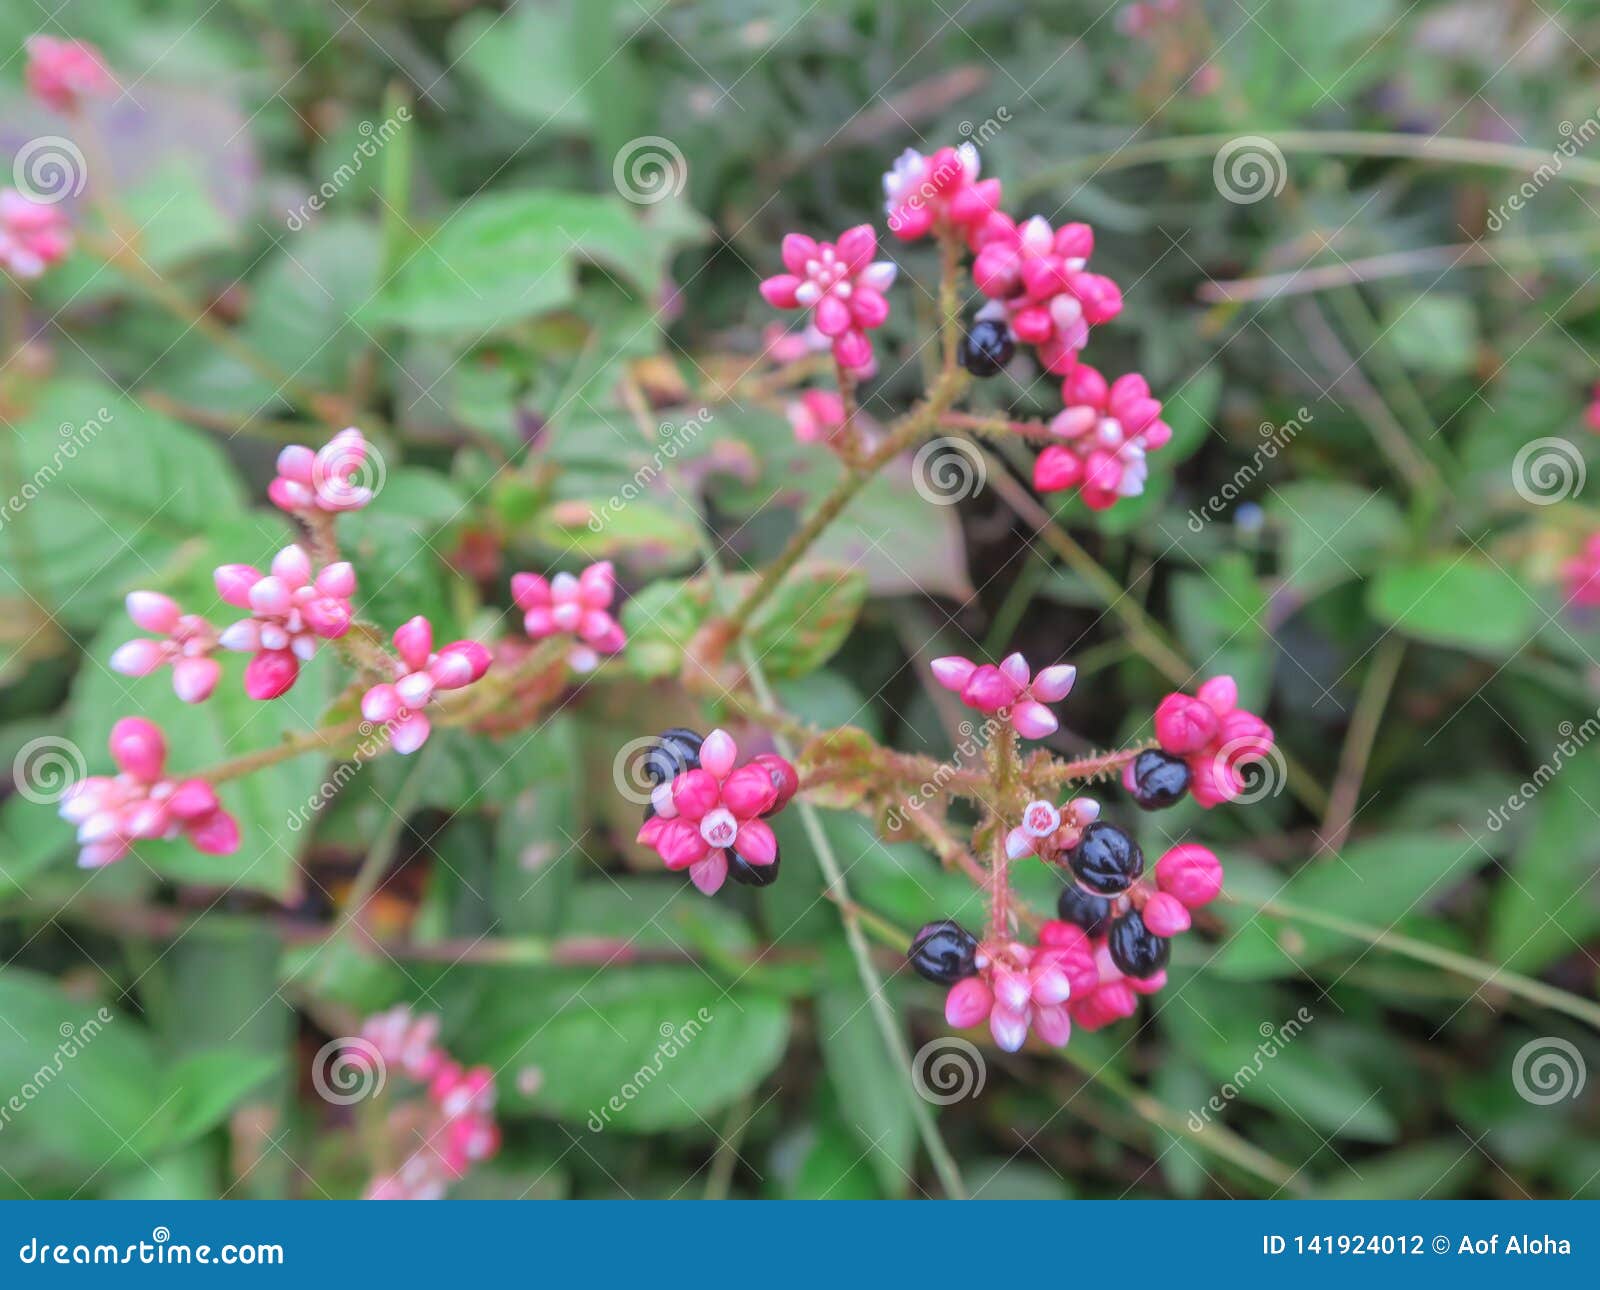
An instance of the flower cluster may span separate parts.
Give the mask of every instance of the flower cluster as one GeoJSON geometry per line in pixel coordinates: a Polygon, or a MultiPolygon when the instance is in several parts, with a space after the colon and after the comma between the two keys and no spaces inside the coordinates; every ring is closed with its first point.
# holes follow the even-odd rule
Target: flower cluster
{"type": "Polygon", "coordinates": [[[140,678],[167,664],[173,667],[173,691],[185,703],[200,703],[212,694],[221,676],[221,665],[211,656],[219,647],[218,634],[203,616],[184,613],[175,601],[159,592],[137,591],[126,596],[126,610],[135,625],[160,639],[140,638],[125,643],[113,653],[108,663],[114,672],[140,678]]]}
{"type": "Polygon", "coordinates": [[[803,443],[830,442],[846,424],[846,409],[842,397],[832,390],[810,389],[803,392],[798,399],[786,405],[785,412],[796,439],[803,443]]]}
{"type": "Polygon", "coordinates": [[[1232,677],[1223,675],[1204,682],[1193,697],[1175,691],[1164,698],[1155,712],[1155,729],[1162,751],[1186,761],[1191,775],[1190,790],[1196,802],[1208,809],[1238,797],[1245,787],[1240,768],[1270,756],[1275,741],[1271,728],[1259,717],[1238,707],[1237,685],[1232,677]]]}
{"type": "Polygon", "coordinates": [[[76,111],[87,98],[106,96],[116,91],[116,82],[98,50],[89,42],[37,34],[24,41],[27,58],[25,77],[29,92],[44,105],[61,112],[76,111]]]}
{"type": "Polygon", "coordinates": [[[932,234],[969,239],[999,207],[1002,185],[995,179],[979,180],[980,158],[977,147],[969,141],[956,148],[942,147],[929,157],[910,147],[900,154],[882,180],[888,228],[897,237],[910,242],[932,234]]]}
{"type": "Polygon", "coordinates": [[[38,278],[51,266],[64,258],[71,248],[72,238],[68,218],[60,205],[35,201],[12,188],[0,189],[0,267],[19,279],[29,280],[38,278]]]}
{"type": "Polygon", "coordinates": [[[394,631],[393,642],[397,656],[389,659],[394,679],[377,683],[366,690],[361,701],[361,714],[368,720],[388,727],[390,744],[397,753],[408,754],[420,748],[431,733],[431,724],[424,710],[437,693],[472,685],[487,672],[492,658],[486,647],[472,640],[458,640],[433,651],[433,629],[429,620],[419,614],[394,631]]]}
{"type": "Polygon", "coordinates": [[[77,827],[77,839],[81,846],[78,863],[85,868],[99,868],[124,857],[136,841],[183,837],[205,854],[228,855],[237,850],[241,836],[235,819],[222,807],[214,787],[203,778],[174,779],[166,775],[167,740],[159,727],[142,717],[124,717],[114,725],[107,743],[120,773],[112,777],[92,776],[76,781],[62,798],[59,815],[77,827]]]}
{"type": "Polygon", "coordinates": [[[450,1185],[463,1177],[471,1166],[491,1158],[500,1148],[500,1131],[494,1118],[495,1080],[487,1066],[464,1068],[436,1043],[440,1023],[435,1015],[414,1016],[405,1005],[367,1019],[360,1032],[360,1043],[347,1049],[352,1062],[378,1061],[385,1071],[397,1072],[423,1088],[424,1098],[404,1101],[391,1112],[387,1127],[393,1143],[409,1153],[398,1167],[373,1179],[366,1190],[367,1199],[441,1199],[450,1185]]]}
{"type": "Polygon", "coordinates": [[[263,701],[280,697],[296,683],[301,663],[314,657],[320,640],[336,640],[347,632],[354,616],[351,601],[357,589],[354,571],[349,562],[330,563],[313,576],[311,558],[303,547],[293,544],[276,554],[266,575],[251,565],[229,564],[214,570],[214,581],[219,597],[228,605],[251,611],[249,616],[222,630],[217,640],[223,649],[252,654],[244,676],[244,690],[250,698],[263,701]]]}
{"type": "Polygon", "coordinates": [[[695,886],[707,896],[719,891],[728,877],[747,885],[766,886],[777,880],[780,857],[776,837],[764,820],[783,810],[799,786],[798,774],[792,764],[777,754],[761,754],[736,769],[737,745],[727,732],[717,728],[702,738],[691,730],[675,729],[660,735],[645,766],[654,787],[636,840],[656,851],[669,871],[687,869],[695,886]]]}
{"type": "Polygon", "coordinates": [[[1053,733],[1060,723],[1046,705],[1066,698],[1076,678],[1076,668],[1068,664],[1045,667],[1035,676],[1021,653],[1012,653],[999,665],[979,664],[960,656],[946,656],[934,660],[931,665],[936,680],[946,689],[958,694],[966,705],[988,715],[1002,715],[1022,738],[1041,739],[1053,733]]]}
{"type": "Polygon", "coordinates": [[[1142,494],[1147,474],[1146,453],[1164,445],[1171,437],[1170,427],[1160,419],[1161,404],[1151,397],[1147,382],[1139,374],[1128,374],[1109,384],[1095,368],[1080,363],[1063,380],[1062,395],[1065,408],[1050,421],[1050,430],[1064,442],[1047,445],[1035,461],[1034,485],[1041,493],[1077,488],[1087,506],[1095,510],[1109,509],[1120,498],[1142,494]]]}
{"type": "Polygon", "coordinates": [[[540,640],[561,634],[574,637],[567,663],[580,674],[594,670],[601,656],[616,653],[626,645],[625,635],[610,611],[615,594],[615,576],[612,562],[602,561],[590,566],[576,576],[562,571],[552,579],[526,572],[513,574],[511,586],[514,603],[524,612],[524,629],[531,639],[540,640]]]}
{"type": "Polygon", "coordinates": [[[820,242],[796,232],[784,237],[780,255],[788,272],[765,279],[760,286],[762,296],[775,308],[808,310],[810,323],[831,342],[836,362],[848,369],[859,368],[873,361],[872,345],[866,333],[881,326],[890,314],[886,295],[898,271],[892,262],[876,261],[878,235],[870,225],[862,224],[842,232],[836,243],[820,242]]]}
{"type": "Polygon", "coordinates": [[[322,449],[314,451],[304,445],[289,445],[280,452],[276,464],[276,476],[268,486],[268,497],[281,510],[304,517],[318,512],[335,513],[362,509],[371,502],[375,491],[362,481],[370,468],[370,447],[359,428],[349,427],[335,435],[322,449]]]}
{"type": "Polygon", "coordinates": [[[1580,552],[1563,562],[1561,570],[1567,604],[1582,610],[1590,610],[1600,605],[1600,532],[1589,536],[1580,552]]]}

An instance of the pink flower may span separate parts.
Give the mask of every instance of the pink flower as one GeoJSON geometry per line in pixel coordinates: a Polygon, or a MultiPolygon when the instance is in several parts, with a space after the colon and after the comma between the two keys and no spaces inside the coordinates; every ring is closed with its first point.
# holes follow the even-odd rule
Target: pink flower
{"type": "Polygon", "coordinates": [[[408,1006],[403,1004],[368,1018],[360,1028],[359,1039],[373,1051],[366,1053],[360,1044],[351,1047],[351,1059],[367,1062],[374,1056],[387,1067],[395,1068],[414,1080],[425,1082],[432,1079],[449,1057],[437,1044],[440,1022],[436,1015],[414,1016],[408,1006]]]}
{"type": "Polygon", "coordinates": [[[205,854],[228,855],[237,850],[240,839],[237,822],[221,805],[213,785],[200,778],[177,780],[165,776],[166,740],[160,728],[146,719],[130,716],[115,723],[107,743],[120,772],[115,777],[91,776],[76,782],[61,799],[60,816],[77,827],[80,867],[99,868],[124,857],[139,840],[184,838],[205,854]]]}
{"type": "Polygon", "coordinates": [[[889,306],[885,294],[895,280],[897,269],[891,262],[872,260],[877,250],[877,235],[870,225],[862,224],[843,232],[836,243],[819,243],[806,235],[790,233],[783,240],[781,256],[789,272],[765,279],[759,289],[768,303],[780,309],[807,309],[817,330],[830,339],[835,359],[846,368],[859,368],[872,361],[873,353],[866,332],[881,326],[888,316],[889,306]]]}
{"type": "Polygon", "coordinates": [[[210,655],[219,647],[216,631],[204,617],[182,613],[177,603],[163,594],[137,590],[126,597],[127,612],[135,625],[164,639],[139,638],[121,645],[110,658],[110,669],[123,675],[142,677],[165,665],[172,665],[174,693],[185,703],[200,703],[210,696],[221,676],[220,664],[210,655]]]}
{"type": "Polygon", "coordinates": [[[917,240],[931,232],[954,232],[968,238],[1000,206],[1001,186],[997,179],[979,180],[980,159],[977,147],[968,141],[957,147],[942,147],[928,157],[909,147],[896,158],[890,171],[882,176],[889,230],[904,241],[917,240]]]}
{"type": "Polygon", "coordinates": [[[1015,1052],[1023,1046],[1031,1027],[1050,1045],[1063,1046],[1071,1036],[1071,1021],[1066,1004],[1076,988],[1073,976],[1093,969],[1084,948],[1064,943],[1031,947],[1019,942],[981,944],[976,956],[977,974],[954,983],[946,996],[945,1012],[947,1023],[960,1030],[987,1021],[995,1043],[1004,1051],[1015,1052]]]}
{"type": "Polygon", "coordinates": [[[1021,653],[1012,653],[999,666],[978,664],[957,655],[935,659],[931,665],[936,680],[945,688],[960,695],[966,705],[988,714],[1004,714],[1021,737],[1032,739],[1044,738],[1058,729],[1058,721],[1045,705],[1060,701],[1071,690],[1077,670],[1068,664],[1044,668],[1034,677],[1021,653]]]}
{"type": "Polygon", "coordinates": [[[1600,531],[1587,539],[1580,553],[1566,560],[1561,567],[1567,604],[1586,610],[1600,606],[1600,531]]]}
{"type": "Polygon", "coordinates": [[[230,605],[251,610],[252,616],[232,624],[220,634],[219,643],[223,649],[254,654],[246,669],[244,684],[248,696],[261,701],[279,697],[296,683],[300,663],[314,656],[319,640],[339,638],[348,630],[353,613],[350,600],[357,588],[353,567],[345,561],[328,565],[312,579],[310,557],[302,547],[293,544],[275,555],[268,576],[249,565],[234,564],[217,567],[213,576],[219,596],[230,605]]]}
{"type": "Polygon", "coordinates": [[[1175,692],[1164,697],[1154,714],[1157,738],[1165,752],[1185,759],[1191,771],[1190,794],[1206,809],[1238,797],[1245,787],[1240,768],[1267,758],[1275,747],[1272,729],[1260,718],[1237,707],[1237,686],[1231,676],[1220,676],[1204,682],[1193,697],[1175,692]]]}
{"type": "Polygon", "coordinates": [[[59,205],[35,201],[12,188],[0,189],[0,266],[17,278],[27,280],[38,278],[47,268],[63,259],[72,247],[72,237],[66,212],[59,205]]]}
{"type": "Polygon", "coordinates": [[[84,98],[107,95],[116,90],[116,83],[98,50],[88,42],[39,34],[28,38],[24,43],[28,58],[25,77],[29,90],[40,102],[58,111],[67,112],[75,110],[84,98]]]}
{"type": "Polygon", "coordinates": [[[1089,327],[1111,320],[1122,310],[1121,292],[1111,280],[1084,269],[1093,248],[1093,233],[1087,224],[1073,223],[1054,231],[1045,219],[1035,216],[1019,226],[1011,217],[996,211],[974,233],[971,240],[976,254],[972,268],[974,282],[983,293],[1001,304],[1017,339],[1035,346],[1045,370],[1061,375],[1070,372],[1088,339],[1089,327]]]}
{"type": "Polygon", "coordinates": [[[1129,373],[1108,386],[1101,374],[1088,364],[1079,364],[1063,379],[1064,410],[1051,421],[1050,429],[1066,442],[1046,446],[1035,461],[1034,484],[1041,493],[1079,488],[1086,504],[1095,511],[1109,508],[1120,498],[1142,494],[1147,474],[1146,453],[1161,447],[1172,437],[1170,427],[1159,418],[1161,404],[1152,398],[1144,377],[1129,373]]]}
{"type": "Polygon", "coordinates": [[[424,745],[431,731],[431,723],[422,711],[437,692],[465,687],[478,681],[490,667],[491,657],[485,646],[471,640],[457,640],[434,652],[432,626],[426,617],[416,616],[394,631],[393,641],[400,658],[391,661],[396,679],[369,687],[361,701],[361,712],[365,719],[388,727],[391,745],[398,754],[409,754],[424,745]]]}
{"type": "Polygon", "coordinates": [[[732,737],[719,728],[707,735],[699,751],[699,766],[658,785],[652,795],[650,813],[636,839],[655,850],[669,870],[688,869],[694,885],[706,895],[714,894],[727,879],[731,860],[745,866],[766,867],[779,861],[777,838],[762,818],[783,809],[799,782],[792,764],[775,754],[765,754],[734,770],[738,749],[732,737]]]}
{"type": "Polygon", "coordinates": [[[1155,882],[1160,891],[1173,897],[1189,909],[1201,907],[1217,897],[1222,890],[1223,876],[1222,866],[1213,852],[1200,844],[1180,844],[1169,849],[1156,864],[1154,871],[1155,882]]]}
{"type": "Polygon", "coordinates": [[[268,498],[282,510],[292,513],[317,512],[335,513],[363,509],[373,498],[376,489],[365,482],[381,478],[381,462],[375,455],[369,464],[369,446],[360,429],[349,427],[335,435],[323,448],[315,451],[303,445],[289,445],[280,452],[276,464],[277,474],[268,487],[268,498]]]}
{"type": "Polygon", "coordinates": [[[803,392],[798,400],[788,404],[784,410],[798,442],[811,443],[831,440],[845,424],[846,412],[842,397],[834,390],[810,389],[803,392]]]}
{"type": "Polygon", "coordinates": [[[1042,799],[1028,803],[1024,810],[1022,822],[1007,833],[1005,845],[1008,857],[1014,861],[1028,855],[1036,855],[1049,862],[1077,845],[1085,828],[1100,816],[1100,805],[1088,796],[1070,800],[1062,810],[1042,799]]]}
{"type": "Polygon", "coordinates": [[[524,629],[530,638],[537,640],[568,633],[578,639],[567,658],[571,667],[581,673],[593,671],[602,656],[616,653],[626,645],[625,635],[609,610],[615,595],[614,567],[608,560],[587,567],[579,576],[563,571],[550,580],[532,573],[514,573],[510,584],[515,605],[524,611],[524,629]]]}

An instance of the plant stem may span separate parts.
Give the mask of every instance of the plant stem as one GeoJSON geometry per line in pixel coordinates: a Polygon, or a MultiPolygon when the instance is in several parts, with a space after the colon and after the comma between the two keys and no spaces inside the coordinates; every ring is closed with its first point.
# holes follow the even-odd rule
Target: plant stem
{"type": "Polygon", "coordinates": [[[1345,843],[1356,811],[1365,771],[1385,709],[1405,653],[1405,640],[1398,636],[1387,636],[1382,642],[1367,673],[1348,729],[1322,830],[1323,846],[1330,855],[1337,853],[1345,843]]]}

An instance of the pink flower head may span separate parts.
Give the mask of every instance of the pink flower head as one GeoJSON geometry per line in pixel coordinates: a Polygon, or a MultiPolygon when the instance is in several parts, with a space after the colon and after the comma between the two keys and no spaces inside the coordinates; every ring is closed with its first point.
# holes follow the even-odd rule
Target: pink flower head
{"type": "Polygon", "coordinates": [[[1078,364],[1063,380],[1063,398],[1067,406],[1050,422],[1050,429],[1064,441],[1046,447],[1035,461],[1034,484],[1041,493],[1079,488],[1086,504],[1095,511],[1109,508],[1120,498],[1142,494],[1147,474],[1146,453],[1162,447],[1171,437],[1170,427],[1160,419],[1161,404],[1152,398],[1144,377],[1128,373],[1108,386],[1101,374],[1088,364],[1078,364]]]}
{"type": "Polygon", "coordinates": [[[375,456],[360,430],[352,426],[339,432],[318,451],[302,445],[289,445],[280,452],[276,465],[277,474],[268,487],[268,497],[278,508],[291,513],[321,512],[332,513],[362,509],[373,500],[376,479],[381,478],[381,461],[375,456]]]}
{"type": "Polygon", "coordinates": [[[615,654],[625,646],[626,638],[619,624],[609,611],[615,595],[614,567],[610,561],[601,561],[586,568],[577,576],[563,571],[550,580],[533,573],[514,573],[510,584],[515,605],[524,611],[524,631],[535,641],[559,634],[569,634],[577,638],[568,656],[569,665],[580,674],[594,670],[603,655],[615,654]]]}
{"type": "Polygon", "coordinates": [[[165,775],[166,739],[159,727],[144,718],[130,717],[117,721],[107,742],[120,773],[112,777],[94,776],[77,781],[62,798],[59,810],[62,818],[77,826],[80,867],[99,868],[124,857],[139,840],[185,838],[203,854],[229,855],[238,849],[240,838],[237,822],[221,805],[213,785],[202,779],[175,780],[165,775]]]}
{"type": "Polygon", "coordinates": [[[831,341],[835,359],[846,368],[857,369],[873,361],[872,346],[865,333],[882,325],[890,310],[885,294],[895,280],[897,269],[892,262],[873,260],[877,250],[877,234],[869,224],[861,224],[843,232],[836,243],[821,243],[795,232],[784,237],[781,255],[788,272],[764,280],[759,289],[768,303],[779,309],[809,309],[812,324],[831,341]]]}
{"type": "Polygon", "coordinates": [[[1263,720],[1237,706],[1237,686],[1231,676],[1218,676],[1203,683],[1193,697],[1176,692],[1167,695],[1158,706],[1155,716],[1156,736],[1164,752],[1184,758],[1191,772],[1190,794],[1206,809],[1240,796],[1245,786],[1241,768],[1265,759],[1273,752],[1274,738],[1271,728],[1263,720]]]}
{"type": "Polygon", "coordinates": [[[394,631],[393,641],[399,657],[391,661],[396,679],[369,687],[361,701],[361,711],[365,720],[387,726],[391,745],[398,754],[409,754],[422,746],[431,733],[431,723],[423,711],[437,692],[460,688],[474,683],[486,673],[492,660],[487,648],[471,640],[457,640],[434,652],[432,626],[426,617],[416,616],[394,631]]]}
{"type": "Polygon", "coordinates": [[[1021,653],[1012,653],[998,665],[980,665],[958,655],[936,658],[931,665],[936,680],[945,688],[960,695],[964,704],[987,714],[1004,714],[1021,737],[1038,740],[1054,732],[1060,723],[1046,705],[1062,700],[1072,688],[1077,669],[1069,664],[1043,668],[1035,677],[1021,653]]]}
{"type": "Polygon", "coordinates": [[[400,1004],[386,1012],[369,1017],[360,1028],[359,1038],[362,1042],[351,1046],[351,1059],[369,1061],[373,1058],[419,1082],[429,1081],[448,1060],[448,1056],[437,1043],[441,1023],[437,1015],[415,1016],[407,1005],[400,1004]]]}
{"type": "Polygon", "coordinates": [[[159,638],[138,638],[122,645],[111,655],[110,669],[123,675],[142,677],[167,664],[173,668],[173,692],[186,703],[199,703],[212,694],[221,674],[220,664],[210,655],[219,647],[216,631],[206,619],[198,615],[182,613],[177,603],[165,595],[145,590],[129,593],[125,601],[129,616],[137,626],[159,638]]]}
{"type": "Polygon", "coordinates": [[[995,179],[979,180],[980,159],[977,147],[969,141],[957,147],[941,147],[929,157],[910,147],[898,156],[882,179],[889,230],[904,241],[918,240],[931,232],[953,232],[967,238],[997,210],[1001,199],[1001,184],[995,179]]]}
{"type": "Polygon", "coordinates": [[[730,734],[719,728],[708,733],[699,750],[699,766],[658,785],[652,794],[650,813],[636,839],[655,850],[669,870],[688,869],[694,885],[706,895],[714,894],[728,878],[730,857],[746,866],[766,867],[779,859],[777,839],[763,818],[783,809],[799,782],[796,770],[785,758],[766,753],[735,770],[738,749],[730,734]]]}
{"type": "Polygon", "coordinates": [[[1100,806],[1093,798],[1077,797],[1060,809],[1043,799],[1028,803],[1024,809],[1022,821],[1008,832],[1005,845],[1008,856],[1012,861],[1028,855],[1035,855],[1047,861],[1053,861],[1080,841],[1083,831],[1100,816],[1100,806]]]}
{"type": "Polygon", "coordinates": [[[1561,574],[1564,584],[1566,603],[1582,610],[1590,610],[1600,605],[1600,531],[1587,539],[1580,553],[1566,560],[1561,567],[1561,574]]]}
{"type": "Polygon", "coordinates": [[[98,50],[88,42],[39,34],[25,40],[27,60],[25,77],[29,91],[43,104],[58,111],[67,112],[75,110],[85,98],[107,95],[115,91],[116,83],[98,50]]]}
{"type": "Polygon", "coordinates": [[[339,638],[348,630],[353,612],[350,600],[357,588],[353,567],[345,561],[328,565],[313,577],[310,557],[302,547],[293,544],[277,553],[266,576],[252,566],[236,564],[220,566],[213,573],[218,594],[227,604],[250,610],[252,615],[233,624],[220,633],[219,644],[227,650],[254,654],[245,672],[245,691],[252,699],[265,700],[281,696],[296,683],[300,663],[314,656],[319,640],[339,638]]]}
{"type": "Polygon", "coordinates": [[[842,397],[835,390],[809,389],[802,393],[799,399],[786,405],[785,412],[797,440],[803,443],[830,441],[845,426],[846,412],[842,397]]]}
{"type": "Polygon", "coordinates": [[[1174,898],[1189,910],[1203,906],[1220,894],[1223,884],[1223,869],[1215,854],[1203,845],[1189,843],[1172,847],[1158,861],[1154,869],[1155,882],[1159,891],[1174,898]]]}
{"type": "Polygon", "coordinates": [[[0,189],[0,266],[17,278],[27,280],[38,278],[47,268],[63,259],[72,247],[72,237],[67,215],[59,204],[35,201],[12,188],[0,189]]]}
{"type": "Polygon", "coordinates": [[[1110,279],[1087,271],[1085,265],[1093,249],[1093,233],[1087,224],[1073,223],[1054,231],[1046,219],[1036,216],[1019,225],[1004,213],[994,212],[974,231],[971,242],[976,254],[972,267],[973,279],[981,292],[1001,304],[1017,339],[1034,346],[1045,369],[1060,376],[1070,372],[1088,339],[1090,326],[1110,321],[1122,310],[1121,292],[1110,279]]]}
{"type": "Polygon", "coordinates": [[[1049,1044],[1062,1047],[1070,1039],[1071,1022],[1066,1003],[1076,987],[1073,978],[1088,961],[1087,955],[1066,945],[1031,947],[1018,942],[980,944],[976,957],[977,973],[954,983],[946,996],[945,1013],[948,1024],[962,1030],[987,1020],[995,1043],[1007,1053],[1022,1048],[1031,1027],[1049,1044]]]}

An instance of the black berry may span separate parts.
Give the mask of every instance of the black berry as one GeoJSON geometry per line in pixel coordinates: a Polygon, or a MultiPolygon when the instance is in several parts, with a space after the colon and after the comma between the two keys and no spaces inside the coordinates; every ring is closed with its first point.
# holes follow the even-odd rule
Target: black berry
{"type": "Polygon", "coordinates": [[[974,376],[985,378],[998,374],[1015,354],[1015,342],[1008,327],[998,320],[981,319],[973,323],[960,342],[958,356],[960,363],[974,376]]]}
{"type": "Polygon", "coordinates": [[[928,980],[949,985],[976,973],[975,957],[978,943],[971,934],[951,920],[940,920],[926,925],[917,932],[908,951],[908,958],[914,970],[928,980]]]}
{"type": "Polygon", "coordinates": [[[1150,931],[1138,911],[1131,910],[1113,923],[1107,942],[1108,952],[1114,964],[1126,975],[1138,978],[1149,978],[1166,967],[1170,957],[1171,941],[1150,931]]]}
{"type": "Polygon", "coordinates": [[[728,853],[728,877],[741,884],[759,887],[771,886],[778,879],[781,855],[775,855],[771,865],[753,865],[739,856],[737,852],[730,849],[728,853]]]}
{"type": "Polygon", "coordinates": [[[1095,895],[1085,891],[1075,883],[1064,887],[1058,899],[1058,915],[1062,920],[1076,925],[1092,936],[1102,933],[1106,928],[1111,912],[1111,901],[1105,897],[1095,895]]]}
{"type": "Polygon", "coordinates": [[[1116,895],[1125,891],[1144,871],[1144,857],[1138,845],[1121,829],[1104,821],[1095,821],[1085,830],[1079,844],[1069,853],[1068,860],[1073,873],[1084,886],[1101,895],[1116,895]]]}
{"type": "Polygon", "coordinates": [[[644,773],[649,782],[656,785],[672,780],[685,771],[699,768],[699,752],[704,738],[696,732],[685,728],[671,728],[660,735],[644,759],[644,773]]]}
{"type": "Polygon", "coordinates": [[[1169,807],[1181,799],[1188,790],[1191,778],[1189,767],[1184,760],[1153,748],[1140,753],[1133,762],[1131,770],[1131,793],[1136,804],[1144,810],[1154,810],[1169,807]]]}

